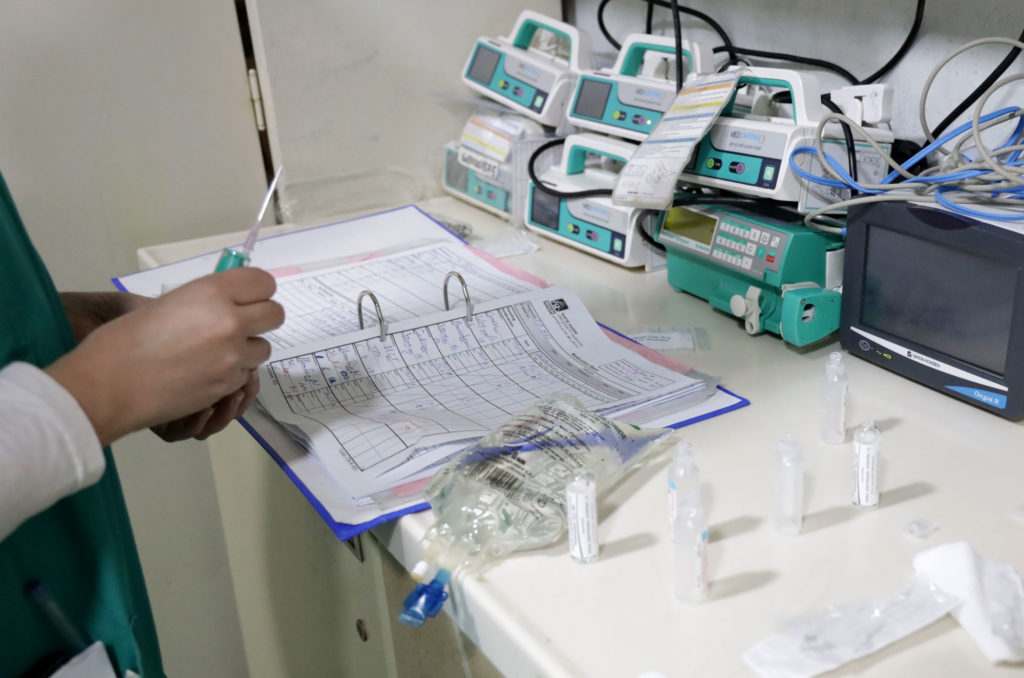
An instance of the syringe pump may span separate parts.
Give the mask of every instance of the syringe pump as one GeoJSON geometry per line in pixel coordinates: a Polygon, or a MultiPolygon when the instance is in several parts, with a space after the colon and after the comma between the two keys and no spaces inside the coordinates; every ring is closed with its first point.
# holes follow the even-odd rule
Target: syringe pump
{"type": "Polygon", "coordinates": [[[575,81],[582,70],[592,69],[592,52],[588,34],[567,23],[559,21],[530,10],[525,10],[520,15],[509,37],[479,38],[472,50],[463,71],[462,79],[465,84],[476,91],[507,106],[514,111],[548,126],[557,127],[564,121],[566,103],[574,90],[575,81]],[[553,52],[545,51],[533,44],[535,36],[545,33],[554,38],[553,42],[556,47],[553,52]],[[565,52],[561,53],[557,46],[564,46],[565,52]]]}
{"type": "MultiPolygon", "coordinates": [[[[613,68],[584,72],[579,79],[567,113],[570,122],[580,127],[639,141],[645,138],[669,108],[678,93],[675,64],[676,54],[674,38],[641,34],[632,34],[625,39],[613,68]]],[[[709,46],[683,39],[681,49],[684,60],[684,76],[692,72],[703,73],[713,68],[713,55],[709,46]]]]}

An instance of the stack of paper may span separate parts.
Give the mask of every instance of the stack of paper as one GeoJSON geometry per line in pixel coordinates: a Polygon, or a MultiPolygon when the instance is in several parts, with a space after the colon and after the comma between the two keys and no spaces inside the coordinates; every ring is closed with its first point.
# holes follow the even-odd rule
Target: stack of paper
{"type": "Polygon", "coordinates": [[[285,326],[270,336],[276,350],[262,372],[261,406],[315,454],[351,502],[364,506],[393,488],[427,476],[456,451],[494,429],[535,402],[558,395],[569,395],[602,414],[647,424],[663,415],[662,407],[669,402],[675,413],[715,392],[704,379],[668,369],[609,339],[569,288],[541,288],[501,272],[463,246],[448,243],[280,280],[280,297],[285,306],[319,309],[311,314],[289,312],[285,326]],[[445,270],[458,270],[465,278],[475,306],[470,320],[463,299],[450,311],[440,310],[445,270]],[[384,340],[369,302],[365,309],[373,324],[364,330],[345,331],[357,324],[355,298],[364,286],[381,291],[380,306],[387,322],[384,340]]]}

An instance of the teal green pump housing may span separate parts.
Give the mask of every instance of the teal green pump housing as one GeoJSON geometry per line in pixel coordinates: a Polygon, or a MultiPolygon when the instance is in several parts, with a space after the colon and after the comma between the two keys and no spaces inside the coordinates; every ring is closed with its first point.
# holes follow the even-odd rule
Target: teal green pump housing
{"type": "Polygon", "coordinates": [[[790,344],[801,346],[820,340],[838,329],[840,312],[843,244],[842,238],[806,228],[798,214],[780,210],[770,215],[732,207],[689,206],[672,208],[666,214],[657,237],[666,248],[669,284],[678,291],[690,293],[706,300],[714,307],[743,319],[746,331],[750,334],[768,331],[779,335],[790,344]]]}

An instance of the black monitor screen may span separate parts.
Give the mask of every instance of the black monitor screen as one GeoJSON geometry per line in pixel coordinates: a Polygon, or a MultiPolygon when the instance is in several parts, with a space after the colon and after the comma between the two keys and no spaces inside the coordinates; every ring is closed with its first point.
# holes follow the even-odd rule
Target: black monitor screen
{"type": "Polygon", "coordinates": [[[534,187],[532,191],[532,197],[530,213],[531,218],[534,223],[557,231],[559,227],[560,203],[560,198],[544,192],[534,187]]]}
{"type": "Polygon", "coordinates": [[[482,46],[478,46],[475,55],[468,72],[468,77],[486,85],[489,85],[499,61],[500,57],[500,53],[482,46]]]}
{"type": "Polygon", "coordinates": [[[604,114],[605,108],[611,89],[611,83],[584,78],[580,86],[578,96],[573,111],[575,115],[601,120],[604,114]]]}
{"type": "Polygon", "coordinates": [[[1005,371],[1017,283],[1016,268],[939,244],[870,225],[867,236],[861,318],[863,324],[1002,376],[1005,371]]]}

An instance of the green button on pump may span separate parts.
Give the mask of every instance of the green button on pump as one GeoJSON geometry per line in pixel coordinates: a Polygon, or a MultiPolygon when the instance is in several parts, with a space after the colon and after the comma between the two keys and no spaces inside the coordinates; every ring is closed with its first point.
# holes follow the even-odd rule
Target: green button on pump
{"type": "Polygon", "coordinates": [[[774,177],[775,172],[775,168],[772,164],[768,166],[766,166],[763,175],[765,181],[771,181],[774,177]]]}

